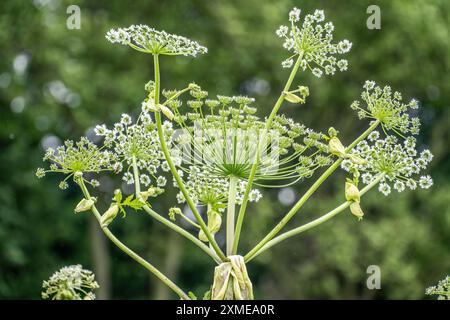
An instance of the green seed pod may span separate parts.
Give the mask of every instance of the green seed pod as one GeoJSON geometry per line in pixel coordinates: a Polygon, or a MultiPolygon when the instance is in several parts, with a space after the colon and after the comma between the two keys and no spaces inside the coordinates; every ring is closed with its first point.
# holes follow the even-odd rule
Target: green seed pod
{"type": "Polygon", "coordinates": [[[79,202],[74,210],[75,214],[76,213],[84,212],[90,210],[96,201],[96,198],[94,197],[89,198],[91,199],[83,199],[79,202]]]}
{"type": "Polygon", "coordinates": [[[347,201],[351,201],[360,202],[360,193],[358,189],[355,184],[352,183],[347,181],[345,184],[345,196],[347,201]]]}
{"type": "Polygon", "coordinates": [[[364,213],[361,208],[359,202],[352,202],[350,205],[350,209],[351,213],[357,217],[359,221],[360,220],[361,220],[364,215],[364,213]]]}
{"type": "Polygon", "coordinates": [[[108,210],[101,216],[101,226],[103,227],[107,227],[114,219],[117,215],[119,210],[119,206],[116,204],[112,204],[108,210]]]}
{"type": "Polygon", "coordinates": [[[343,157],[346,155],[345,148],[337,137],[333,137],[329,140],[329,144],[328,144],[330,152],[334,155],[338,156],[339,157],[343,157]]]}

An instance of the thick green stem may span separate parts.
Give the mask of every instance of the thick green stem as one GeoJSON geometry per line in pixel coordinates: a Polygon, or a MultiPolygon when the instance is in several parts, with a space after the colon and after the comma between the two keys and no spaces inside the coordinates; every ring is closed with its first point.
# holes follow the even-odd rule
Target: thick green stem
{"type": "MultiPolygon", "coordinates": [[[[206,253],[213,258],[215,262],[219,263],[221,262],[220,258],[216,255],[214,251],[212,250],[196,237],[184,229],[167,219],[163,217],[159,214],[153,210],[147,205],[143,206],[143,208],[147,213],[158,221],[165,225],[174,231],[180,234],[186,238],[191,241],[206,253]]],[[[133,157],[132,165],[134,174],[135,186],[135,194],[136,198],[140,199],[140,191],[141,191],[139,179],[139,170],[137,166],[136,159],[137,158],[133,157]]]]}
{"type": "Polygon", "coordinates": [[[227,256],[232,255],[234,237],[235,225],[235,214],[236,194],[237,178],[232,176],[231,175],[229,182],[228,202],[227,206],[226,239],[226,250],[227,256]]]}
{"type": "Polygon", "coordinates": [[[233,248],[233,254],[236,254],[243,222],[250,193],[252,186],[256,173],[260,158],[260,150],[265,139],[264,138],[270,128],[271,124],[283,102],[285,98],[284,92],[289,90],[297,72],[300,66],[303,55],[304,54],[300,54],[281,93],[273,108],[271,113],[268,118],[266,122],[265,128],[262,135],[258,142],[255,159],[251,169],[243,199],[238,215],[236,227],[234,243],[233,248]]]}
{"type": "MultiPolygon", "coordinates": [[[[119,249],[125,253],[152,273],[160,280],[176,293],[181,299],[186,300],[190,300],[189,296],[173,282],[155,267],[149,263],[124,244],[118,239],[114,235],[107,227],[101,227],[101,215],[94,204],[91,209],[99,224],[102,230],[105,234],[119,249]]],[[[91,197],[82,179],[78,183],[82,191],[85,198],[90,199],[91,197]]]]}
{"type": "MultiPolygon", "coordinates": [[[[214,238],[208,229],[205,223],[192,200],[184,185],[172,160],[167,147],[164,136],[164,132],[162,126],[161,115],[160,111],[155,111],[155,119],[159,138],[162,150],[166,160],[170,168],[172,174],[176,181],[178,186],[187,202],[201,228],[206,236],[212,247],[222,261],[227,261],[227,258],[217,244],[214,238]]],[[[159,66],[159,62],[158,55],[153,55],[154,59],[155,77],[155,85],[154,100],[155,106],[158,106],[159,102],[160,81],[159,66]]]]}
{"type": "MultiPolygon", "coordinates": [[[[246,258],[251,257],[258,251],[280,231],[290,220],[298,211],[303,205],[320,186],[339,166],[343,160],[342,158],[339,158],[324,172],[297,202],[291,209],[273,229],[245,256],[246,258]]],[[[379,125],[379,121],[375,121],[370,127],[347,147],[346,152],[348,152],[355,147],[358,143],[364,139],[379,125]]]]}
{"type": "MultiPolygon", "coordinates": [[[[280,235],[276,237],[269,241],[256,252],[252,256],[247,255],[245,258],[246,262],[250,261],[263,252],[275,245],[287,239],[297,235],[305,231],[313,228],[327,221],[342,212],[350,206],[351,201],[346,201],[331,211],[312,221],[299,227],[295,228],[280,235]]],[[[384,175],[380,175],[369,184],[360,191],[360,195],[362,196],[379,183],[383,176],[384,175]]]]}

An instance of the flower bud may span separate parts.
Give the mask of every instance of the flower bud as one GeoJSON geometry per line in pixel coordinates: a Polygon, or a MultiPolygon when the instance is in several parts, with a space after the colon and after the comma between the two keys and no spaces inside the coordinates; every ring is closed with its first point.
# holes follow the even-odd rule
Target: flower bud
{"type": "Polygon", "coordinates": [[[146,106],[149,111],[157,111],[157,109],[155,105],[154,100],[151,98],[150,97],[147,101],[146,106]]]}
{"type": "Polygon", "coordinates": [[[114,191],[114,195],[113,200],[114,200],[119,203],[121,202],[122,198],[122,193],[120,189],[115,189],[114,191]]]}
{"type": "Polygon", "coordinates": [[[149,92],[153,92],[155,87],[155,82],[151,80],[150,81],[146,83],[144,89],[145,87],[145,90],[149,92]]]}
{"type": "Polygon", "coordinates": [[[198,85],[194,83],[190,83],[188,87],[190,90],[201,90],[201,87],[198,85]]]}
{"type": "Polygon", "coordinates": [[[334,127],[330,127],[328,130],[328,134],[330,138],[336,137],[338,132],[337,131],[334,127]]]}
{"type": "Polygon", "coordinates": [[[360,206],[359,202],[352,202],[350,205],[350,210],[352,214],[356,216],[359,220],[361,220],[364,214],[360,206]]]}
{"type": "Polygon", "coordinates": [[[210,210],[208,213],[208,228],[212,234],[213,234],[217,233],[220,229],[222,222],[221,214],[214,210],[210,210]]]}
{"type": "Polygon", "coordinates": [[[139,193],[140,197],[145,201],[150,197],[156,195],[157,191],[154,187],[150,187],[147,191],[143,191],[139,193]]]}
{"type": "Polygon", "coordinates": [[[358,189],[355,184],[352,183],[347,181],[345,184],[345,196],[347,201],[351,201],[360,202],[360,193],[358,189]]]}
{"type": "Polygon", "coordinates": [[[170,120],[173,120],[174,116],[173,112],[167,107],[163,105],[159,105],[159,108],[164,115],[170,120]]]}
{"type": "Polygon", "coordinates": [[[203,231],[203,230],[200,229],[199,232],[198,237],[201,241],[205,242],[209,242],[209,241],[206,235],[203,231]]]}
{"type": "Polygon", "coordinates": [[[305,98],[309,96],[309,88],[306,86],[299,86],[298,89],[298,91],[303,98],[305,98]]]}
{"type": "Polygon", "coordinates": [[[114,219],[117,215],[119,210],[119,206],[116,204],[112,204],[108,210],[101,216],[101,226],[103,227],[107,227],[114,219]]]}
{"type": "Polygon", "coordinates": [[[305,103],[305,100],[302,98],[298,96],[293,93],[288,91],[284,91],[283,93],[285,98],[288,102],[300,104],[305,103]]]}
{"type": "Polygon", "coordinates": [[[73,177],[74,181],[80,180],[83,176],[83,173],[81,171],[77,171],[75,172],[73,177]]]}
{"type": "Polygon", "coordinates": [[[96,201],[96,198],[94,197],[89,198],[91,199],[83,199],[79,202],[74,210],[76,214],[77,213],[84,212],[90,210],[96,201]]]}
{"type": "Polygon", "coordinates": [[[337,137],[333,137],[329,140],[329,144],[328,144],[330,152],[334,155],[338,156],[339,157],[343,157],[346,155],[345,148],[337,137]]]}
{"type": "Polygon", "coordinates": [[[181,215],[182,212],[180,208],[176,207],[173,207],[169,209],[169,219],[173,221],[177,220],[176,219],[176,215],[179,214],[181,215]]]}

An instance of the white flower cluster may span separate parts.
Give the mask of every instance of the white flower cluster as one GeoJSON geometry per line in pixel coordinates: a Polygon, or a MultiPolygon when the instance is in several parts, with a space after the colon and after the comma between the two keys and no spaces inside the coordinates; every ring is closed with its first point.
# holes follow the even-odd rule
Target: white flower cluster
{"type": "Polygon", "coordinates": [[[207,53],[207,48],[196,42],[182,36],[170,34],[164,31],[159,31],[145,25],[131,25],[130,27],[114,29],[109,30],[106,35],[107,40],[111,42],[129,46],[138,51],[152,54],[171,55],[197,56],[199,54],[203,54],[207,53]]]}
{"type": "MultiPolygon", "coordinates": [[[[145,186],[152,184],[163,188],[166,184],[166,178],[158,174],[160,168],[165,172],[169,171],[169,167],[161,150],[156,127],[148,112],[143,110],[138,121],[133,124],[131,117],[127,114],[122,114],[120,122],[114,124],[112,129],[108,129],[105,125],[98,125],[94,130],[96,135],[105,137],[104,144],[106,147],[111,149],[111,153],[114,155],[113,160],[112,167],[116,173],[124,172],[122,179],[128,184],[134,184],[134,177],[131,170],[134,157],[141,172],[140,177],[140,182],[145,186]]],[[[166,121],[163,125],[167,140],[171,144],[172,124],[166,121]]]]}
{"type": "MultiPolygon", "coordinates": [[[[208,92],[199,89],[189,92],[196,100],[189,100],[186,105],[191,109],[183,115],[179,112],[181,101],[177,102],[173,110],[175,114],[174,121],[179,124],[183,132],[175,141],[178,148],[191,151],[183,154],[185,162],[189,165],[197,164],[199,160],[204,164],[203,168],[215,177],[228,178],[232,176],[244,181],[248,179],[255,157],[259,139],[265,139],[261,150],[261,156],[255,176],[255,185],[267,187],[278,185],[274,182],[285,180],[293,183],[301,179],[310,177],[318,168],[328,165],[330,160],[324,134],[314,131],[282,115],[274,118],[267,134],[262,137],[266,123],[254,114],[258,110],[250,105],[255,99],[242,96],[229,97],[220,95],[215,99],[207,99],[208,92]]],[[[188,173],[190,168],[184,168],[188,173]]]]}
{"type": "Polygon", "coordinates": [[[399,143],[395,136],[389,136],[384,139],[380,139],[380,134],[377,130],[369,135],[368,139],[360,142],[354,149],[353,154],[363,158],[362,164],[356,164],[347,159],[342,162],[341,167],[347,171],[357,170],[361,174],[362,182],[367,185],[376,177],[383,173],[384,176],[379,185],[379,191],[387,196],[391,191],[392,188],[401,193],[406,188],[413,190],[419,186],[420,188],[427,189],[431,187],[433,183],[432,177],[425,175],[419,176],[420,172],[427,168],[433,157],[432,153],[428,150],[424,150],[419,153],[416,148],[416,140],[412,136],[405,139],[403,143],[399,143]]]}
{"type": "MultiPolygon", "coordinates": [[[[98,173],[102,171],[108,171],[112,170],[112,165],[111,163],[114,156],[111,152],[103,150],[99,148],[85,137],[82,137],[79,141],[75,143],[71,140],[66,140],[63,145],[56,148],[56,150],[52,148],[47,149],[43,160],[51,162],[49,171],[38,167],[36,174],[38,178],[42,178],[48,172],[56,172],[68,175],[60,182],[59,186],[62,190],[68,188],[67,179],[70,177],[76,172],[91,173],[98,173]]],[[[98,181],[94,179],[89,181],[85,180],[88,183],[95,187],[99,185],[98,181]]]]}
{"type": "Polygon", "coordinates": [[[418,101],[413,99],[406,103],[403,102],[402,94],[397,91],[393,92],[390,86],[380,87],[373,81],[366,81],[363,87],[364,90],[361,95],[362,100],[365,102],[365,106],[361,106],[360,101],[355,101],[351,104],[351,108],[358,112],[358,117],[361,119],[366,118],[379,120],[385,129],[391,130],[400,135],[410,133],[414,135],[419,133],[420,122],[418,117],[410,117],[409,112],[413,109],[418,109],[418,101]]]}
{"type": "Polygon", "coordinates": [[[51,276],[48,281],[43,281],[43,286],[42,299],[63,300],[95,300],[95,295],[92,291],[100,287],[95,280],[95,276],[90,270],[83,269],[81,265],[70,265],[62,268],[51,276]]]}
{"type": "Polygon", "coordinates": [[[344,54],[349,52],[352,46],[351,42],[347,40],[343,40],[337,43],[332,43],[333,37],[334,26],[332,22],[325,22],[325,15],[323,10],[315,10],[314,14],[306,14],[303,19],[303,23],[300,24],[301,16],[301,11],[297,8],[293,8],[289,14],[289,20],[292,26],[281,25],[276,32],[277,36],[284,39],[283,47],[293,54],[281,63],[283,68],[291,68],[294,63],[294,58],[300,55],[302,59],[300,63],[303,70],[310,69],[315,76],[320,78],[324,72],[328,75],[334,75],[337,70],[342,71],[346,71],[348,67],[348,61],[345,59],[339,59],[335,57],[338,54],[344,54]]]}
{"type": "MultiPolygon", "coordinates": [[[[198,166],[191,166],[189,169],[189,173],[186,180],[185,185],[191,198],[196,205],[209,205],[221,211],[226,207],[228,197],[229,185],[229,179],[222,177],[218,177],[212,174],[203,168],[199,168],[198,166]]],[[[241,179],[237,185],[236,196],[236,203],[239,204],[242,202],[244,193],[246,189],[247,183],[241,179]]],[[[262,195],[258,189],[252,189],[249,195],[249,201],[256,202],[261,199],[262,195]]],[[[178,192],[177,199],[179,203],[184,203],[185,199],[182,193],[178,192]]],[[[174,181],[174,186],[178,186],[174,181]]]]}
{"type": "Polygon", "coordinates": [[[450,276],[446,276],[446,278],[438,282],[439,283],[435,286],[430,287],[426,289],[425,293],[428,295],[436,295],[438,296],[437,300],[450,300],[450,276]]]}

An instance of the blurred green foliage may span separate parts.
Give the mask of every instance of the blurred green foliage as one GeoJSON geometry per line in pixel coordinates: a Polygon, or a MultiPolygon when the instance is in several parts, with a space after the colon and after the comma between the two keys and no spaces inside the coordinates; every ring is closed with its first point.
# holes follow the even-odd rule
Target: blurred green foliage
{"type": "MultiPolygon", "coordinates": [[[[152,76],[150,57],[124,47],[111,46],[103,37],[109,28],[141,23],[195,39],[209,48],[209,53],[197,59],[181,58],[162,59],[162,83],[166,88],[181,88],[190,81],[196,81],[212,94],[247,94],[256,97],[260,115],[266,113],[272,106],[288,74],[279,64],[286,56],[273,31],[285,20],[290,7],[297,6],[304,10],[323,8],[336,27],[336,38],[349,38],[354,44],[349,57],[350,70],[331,78],[314,79],[301,73],[296,81],[311,88],[311,96],[306,106],[298,107],[286,104],[281,111],[314,128],[324,130],[331,125],[339,129],[345,142],[351,141],[367,124],[359,122],[348,106],[358,95],[362,84],[366,78],[389,84],[409,97],[415,97],[423,103],[419,115],[423,122],[420,144],[430,148],[435,155],[431,170],[436,184],[431,190],[385,197],[374,191],[362,200],[366,218],[359,223],[349,214],[343,214],[316,229],[276,246],[253,261],[249,266],[258,298],[381,298],[423,298],[425,289],[450,272],[450,167],[448,142],[450,138],[450,4],[447,0],[345,1],[268,1],[264,0],[230,1],[132,1],[42,0],[26,1],[4,0],[0,2],[0,178],[0,298],[40,298],[41,281],[63,265],[80,263],[101,273],[109,268],[97,266],[99,252],[89,215],[73,215],[73,208],[81,196],[75,187],[63,192],[57,188],[57,177],[47,177],[39,182],[33,174],[40,164],[44,145],[90,133],[94,124],[115,122],[122,112],[136,113],[145,94],[143,86],[152,76]],[[366,27],[367,7],[374,2],[381,7],[382,30],[370,30],[366,27]],[[81,7],[81,30],[66,29],[67,8],[71,3],[81,7]],[[380,265],[382,275],[381,290],[367,290],[368,265],[380,265]]],[[[126,243],[179,281],[182,287],[201,296],[211,283],[213,264],[190,244],[139,212],[114,223],[113,230],[126,243]]],[[[104,291],[100,297],[144,299],[170,297],[145,270],[110,245],[112,294],[104,291]]],[[[276,223],[288,208],[277,202],[277,192],[272,191],[257,205],[252,204],[243,229],[242,251],[248,249],[276,223]]],[[[344,177],[342,173],[329,180],[289,225],[294,226],[306,222],[342,202],[344,177]]],[[[173,194],[168,193],[154,207],[158,212],[166,213],[173,200],[173,194]]],[[[296,188],[298,192],[304,191],[311,182],[307,181],[296,188]]],[[[104,191],[112,190],[111,181],[104,180],[104,191]]],[[[109,273],[99,277],[107,281],[109,273]]]]}

